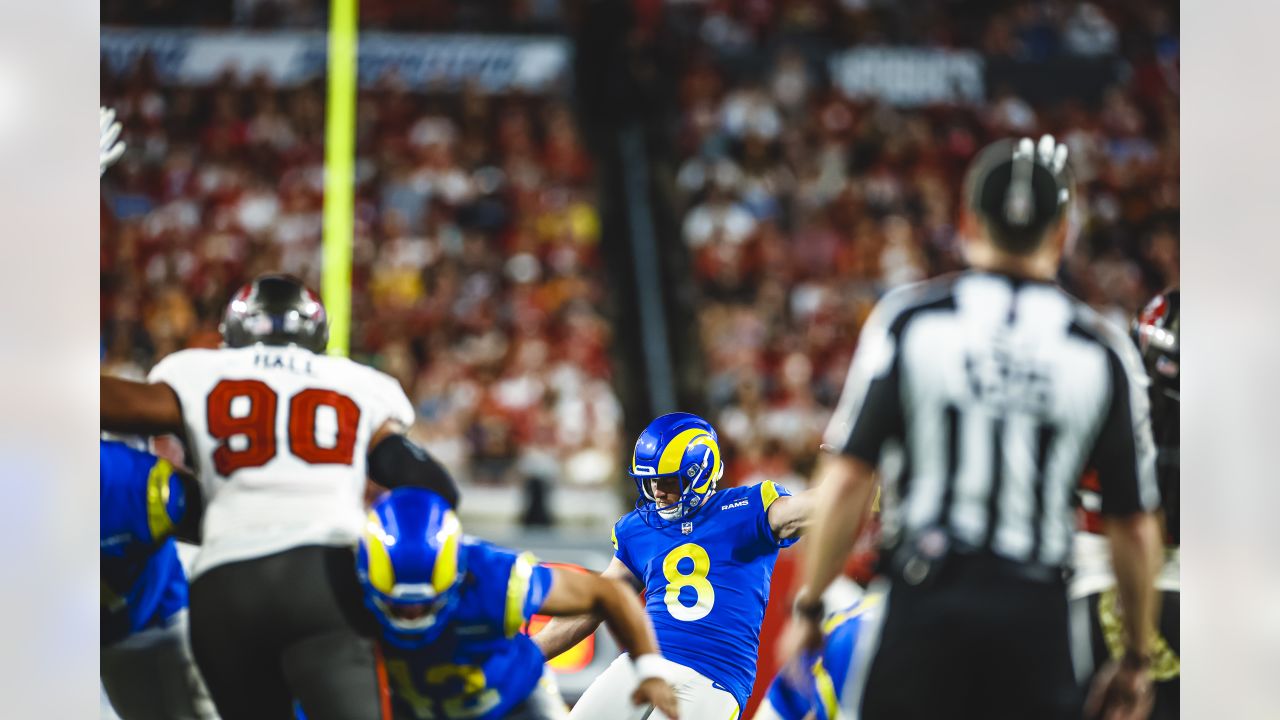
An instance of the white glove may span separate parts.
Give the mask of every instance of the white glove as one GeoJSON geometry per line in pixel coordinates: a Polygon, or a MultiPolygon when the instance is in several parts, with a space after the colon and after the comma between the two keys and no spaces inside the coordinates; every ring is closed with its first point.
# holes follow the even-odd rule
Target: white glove
{"type": "Polygon", "coordinates": [[[126,148],[126,143],[119,139],[122,129],[121,123],[115,120],[115,111],[104,107],[100,107],[100,178],[106,169],[118,160],[123,154],[126,148]]]}

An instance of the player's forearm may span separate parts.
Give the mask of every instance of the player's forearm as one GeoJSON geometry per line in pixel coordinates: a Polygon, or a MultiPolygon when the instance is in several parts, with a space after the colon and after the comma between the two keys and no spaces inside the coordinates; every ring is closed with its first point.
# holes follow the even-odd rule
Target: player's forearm
{"type": "Polygon", "coordinates": [[[595,631],[603,620],[602,616],[594,613],[589,613],[581,615],[564,617],[554,617],[532,638],[549,661],[576,645],[595,631]]]}
{"type": "Polygon", "coordinates": [[[597,599],[597,616],[602,616],[606,625],[623,649],[629,652],[633,658],[658,652],[656,637],[642,605],[634,593],[620,581],[602,578],[601,591],[597,599]]]}
{"type": "Polygon", "coordinates": [[[1108,520],[1106,527],[1111,549],[1113,565],[1126,633],[1127,650],[1144,656],[1149,646],[1149,637],[1155,625],[1156,595],[1154,584],[1160,561],[1160,539],[1154,515],[1141,513],[1128,517],[1108,520]]]}
{"type": "Polygon", "coordinates": [[[818,485],[804,563],[803,586],[812,597],[818,597],[838,575],[861,529],[874,487],[872,471],[863,463],[847,457],[823,457],[817,473],[818,485]]]}
{"type": "Polygon", "coordinates": [[[102,375],[100,379],[100,428],[110,432],[154,434],[179,433],[183,430],[180,404],[170,388],[162,384],[141,383],[120,378],[102,375]]]}

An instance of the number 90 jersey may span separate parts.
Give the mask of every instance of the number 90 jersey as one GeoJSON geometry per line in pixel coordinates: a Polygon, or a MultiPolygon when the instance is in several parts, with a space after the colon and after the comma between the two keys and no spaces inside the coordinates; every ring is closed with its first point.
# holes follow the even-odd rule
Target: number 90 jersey
{"type": "Polygon", "coordinates": [[[259,345],[241,348],[186,350],[169,355],[153,368],[148,380],[168,384],[180,401],[191,463],[198,471],[206,504],[202,530],[203,544],[192,571],[193,577],[223,563],[264,556],[303,545],[354,546],[364,523],[363,494],[366,482],[366,457],[371,436],[389,419],[411,424],[414,409],[397,382],[388,375],[343,358],[320,355],[294,346],[282,347],[259,345]]]}
{"type": "Polygon", "coordinates": [[[717,491],[700,511],[684,521],[656,522],[651,527],[638,510],[621,518],[614,527],[615,554],[645,586],[646,611],[655,629],[661,652],[666,658],[697,671],[734,696],[744,709],[755,678],[759,636],[769,595],[771,578],[779,548],[793,544],[798,538],[778,540],[770,527],[766,510],[779,497],[791,494],[781,486],[769,481],[752,486],[717,491]]]}

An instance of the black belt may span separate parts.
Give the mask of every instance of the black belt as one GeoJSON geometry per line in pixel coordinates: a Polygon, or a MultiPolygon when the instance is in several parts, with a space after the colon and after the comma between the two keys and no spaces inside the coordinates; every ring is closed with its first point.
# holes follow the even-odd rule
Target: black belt
{"type": "Polygon", "coordinates": [[[980,551],[973,553],[958,550],[952,558],[958,569],[965,568],[972,572],[989,573],[994,576],[1005,577],[1045,584],[1065,582],[1068,573],[1067,568],[1037,563],[1017,561],[999,556],[987,551],[980,551]]]}
{"type": "Polygon", "coordinates": [[[1032,562],[1018,561],[1000,556],[984,548],[975,547],[948,537],[939,540],[939,530],[927,531],[887,549],[881,554],[880,571],[897,580],[912,586],[925,586],[937,580],[940,576],[957,577],[961,575],[1009,578],[1030,582],[1048,584],[1065,584],[1069,571],[1065,567],[1032,562]]]}

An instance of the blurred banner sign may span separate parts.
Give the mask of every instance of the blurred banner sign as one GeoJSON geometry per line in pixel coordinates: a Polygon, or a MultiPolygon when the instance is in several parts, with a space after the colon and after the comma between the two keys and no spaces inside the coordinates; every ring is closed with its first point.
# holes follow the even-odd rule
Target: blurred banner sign
{"type": "Polygon", "coordinates": [[[908,47],[871,47],[852,49],[833,55],[828,62],[833,83],[851,98],[877,98],[898,106],[910,107],[937,104],[975,104],[984,101],[985,93],[983,58],[978,52],[908,47]]]}
{"type": "MultiPolygon", "coordinates": [[[[516,90],[536,92],[550,89],[566,76],[569,59],[569,43],[559,38],[465,35],[426,35],[363,33],[360,38],[358,71],[360,86],[368,87],[393,77],[411,90],[459,89],[470,84],[485,92],[516,90]]],[[[177,84],[204,84],[228,72],[244,80],[260,74],[281,86],[293,86],[324,75],[327,47],[323,32],[217,33],[182,30],[136,30],[104,28],[101,34],[102,61],[115,72],[125,70],[144,56],[150,56],[160,81],[177,84]]]]}

